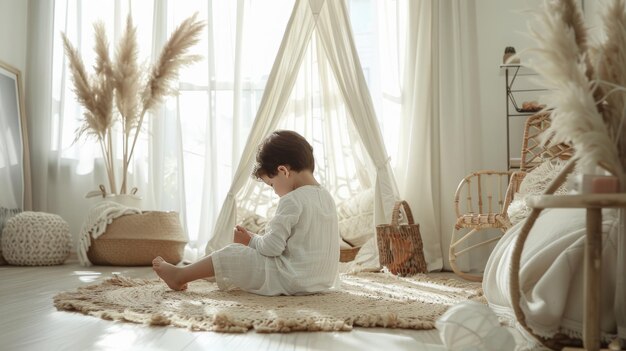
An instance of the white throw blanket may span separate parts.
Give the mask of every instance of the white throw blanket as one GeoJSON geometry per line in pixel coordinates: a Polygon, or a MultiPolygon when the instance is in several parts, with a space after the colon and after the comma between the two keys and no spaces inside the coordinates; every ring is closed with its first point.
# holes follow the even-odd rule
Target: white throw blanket
{"type": "MultiPolygon", "coordinates": [[[[583,262],[584,244],[586,229],[584,209],[553,209],[544,211],[535,223],[525,244],[520,263],[520,286],[522,291],[521,306],[525,314],[527,323],[536,334],[549,338],[558,332],[574,337],[581,338],[584,302],[583,297],[583,262]]],[[[492,309],[520,329],[516,322],[512,308],[509,284],[510,280],[510,266],[514,243],[520,233],[523,222],[520,222],[509,230],[500,240],[491,255],[487,264],[483,280],[484,293],[492,309]]],[[[616,332],[617,311],[615,307],[617,299],[624,299],[618,293],[616,286],[617,274],[616,263],[617,253],[618,219],[616,210],[603,210],[602,233],[603,246],[602,251],[601,328],[605,340],[609,342],[616,332]]]]}
{"type": "Polygon", "coordinates": [[[91,244],[90,235],[95,240],[106,231],[107,225],[111,223],[114,219],[124,215],[133,214],[140,214],[141,210],[137,208],[129,207],[110,201],[104,201],[97,204],[89,210],[87,217],[82,226],[79,236],[79,241],[77,251],[78,258],[81,265],[86,266],[90,266],[92,265],[87,256],[87,252],[91,244]]]}

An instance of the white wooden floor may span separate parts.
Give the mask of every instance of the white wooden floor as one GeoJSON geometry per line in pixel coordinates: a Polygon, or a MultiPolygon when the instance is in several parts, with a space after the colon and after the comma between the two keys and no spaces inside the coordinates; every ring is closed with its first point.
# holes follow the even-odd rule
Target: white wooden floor
{"type": "Polygon", "coordinates": [[[39,267],[0,266],[0,350],[171,350],[258,350],[262,351],[347,350],[424,350],[424,343],[441,344],[437,330],[422,331],[376,328],[357,328],[350,332],[320,332],[312,333],[302,332],[282,334],[258,334],[254,332],[243,334],[226,334],[210,332],[195,332],[173,327],[151,327],[129,323],[106,321],[98,318],[75,313],[56,311],[52,299],[56,293],[99,281],[108,277],[115,271],[133,277],[156,277],[150,267],[112,267],[104,266],[84,267],[71,262],[61,266],[39,267]]]}

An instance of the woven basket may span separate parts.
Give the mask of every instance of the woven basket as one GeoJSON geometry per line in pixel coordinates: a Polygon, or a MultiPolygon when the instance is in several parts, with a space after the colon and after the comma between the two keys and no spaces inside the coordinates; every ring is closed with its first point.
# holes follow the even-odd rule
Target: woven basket
{"type": "Polygon", "coordinates": [[[423,252],[423,245],[419,229],[419,224],[414,224],[412,213],[407,202],[403,200],[395,203],[392,214],[392,220],[390,224],[376,226],[376,231],[380,264],[385,267],[392,273],[396,275],[404,276],[427,272],[427,267],[423,252]],[[400,210],[400,206],[403,206],[409,224],[399,224],[400,210]]]}
{"type": "Polygon", "coordinates": [[[178,212],[168,212],[152,211],[118,217],[108,224],[105,232],[95,240],[92,237],[90,247],[87,253],[87,257],[92,264],[99,265],[128,266],[140,266],[151,265],[154,258],[160,255],[166,262],[177,264],[182,260],[187,240],[182,228],[178,212]]]}
{"type": "Polygon", "coordinates": [[[352,248],[341,249],[340,252],[340,262],[349,262],[354,260],[361,247],[350,247],[352,248]]]}

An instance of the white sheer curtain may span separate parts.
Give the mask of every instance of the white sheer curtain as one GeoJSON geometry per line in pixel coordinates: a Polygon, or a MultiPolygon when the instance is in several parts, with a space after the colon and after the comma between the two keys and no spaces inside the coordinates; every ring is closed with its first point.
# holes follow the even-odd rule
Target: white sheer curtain
{"type": "MultiPolygon", "coordinates": [[[[479,108],[478,75],[475,0],[399,0],[377,2],[377,56],[381,70],[371,72],[376,78],[369,77],[370,89],[374,99],[386,144],[397,179],[400,195],[409,202],[419,223],[429,270],[449,269],[448,252],[451,231],[455,220],[452,200],[459,181],[469,172],[480,168],[481,118],[479,108]],[[371,81],[379,83],[373,87],[371,81]]],[[[461,257],[459,263],[463,269],[483,269],[492,247],[461,257]]]]}
{"type": "MultiPolygon", "coordinates": [[[[427,0],[413,1],[407,0],[401,4],[399,12],[406,14],[406,38],[400,41],[405,47],[399,60],[401,69],[401,128],[397,156],[396,170],[400,192],[411,205],[419,222],[429,269],[450,268],[448,261],[448,251],[451,231],[455,221],[453,203],[454,192],[461,178],[481,165],[480,150],[481,137],[480,132],[479,93],[477,87],[478,76],[475,4],[474,0],[427,0]]],[[[472,268],[483,269],[491,248],[465,256],[460,263],[466,269],[472,268]]]]}
{"type": "MultiPolygon", "coordinates": [[[[58,213],[70,222],[72,232],[77,235],[90,202],[82,197],[106,180],[102,160],[95,144],[81,140],[74,144],[74,130],[82,109],[75,103],[59,38],[63,30],[81,50],[88,68],[93,62],[93,21],[104,20],[111,42],[119,38],[127,12],[132,11],[140,40],[141,58],[152,59],[177,24],[194,12],[207,21],[206,36],[194,50],[206,59],[181,72],[180,95],[168,100],[158,114],[149,118],[132,170],[132,185],[138,187],[148,208],[180,211],[190,240],[190,253],[201,255],[214,227],[218,212],[227,193],[240,158],[295,0],[240,0],[236,1],[160,0],[120,0],[101,2],[74,0],[31,0],[29,8],[29,33],[26,94],[32,152],[34,206],[36,210],[58,213]]],[[[474,1],[347,0],[354,38],[385,142],[399,185],[401,197],[409,201],[420,224],[431,269],[439,269],[442,264],[441,251],[447,252],[450,231],[453,223],[451,201],[458,179],[478,165],[477,155],[479,115],[476,104],[475,74],[474,1]],[[413,55],[405,54],[413,45],[413,55]]]]}

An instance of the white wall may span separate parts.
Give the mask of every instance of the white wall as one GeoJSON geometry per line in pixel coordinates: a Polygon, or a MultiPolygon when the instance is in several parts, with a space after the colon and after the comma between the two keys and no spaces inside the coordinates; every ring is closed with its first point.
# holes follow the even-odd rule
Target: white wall
{"type": "Polygon", "coordinates": [[[27,19],[28,1],[20,0],[0,0],[0,60],[20,70],[22,74],[22,83],[24,83],[26,63],[27,39],[27,19]]]}

